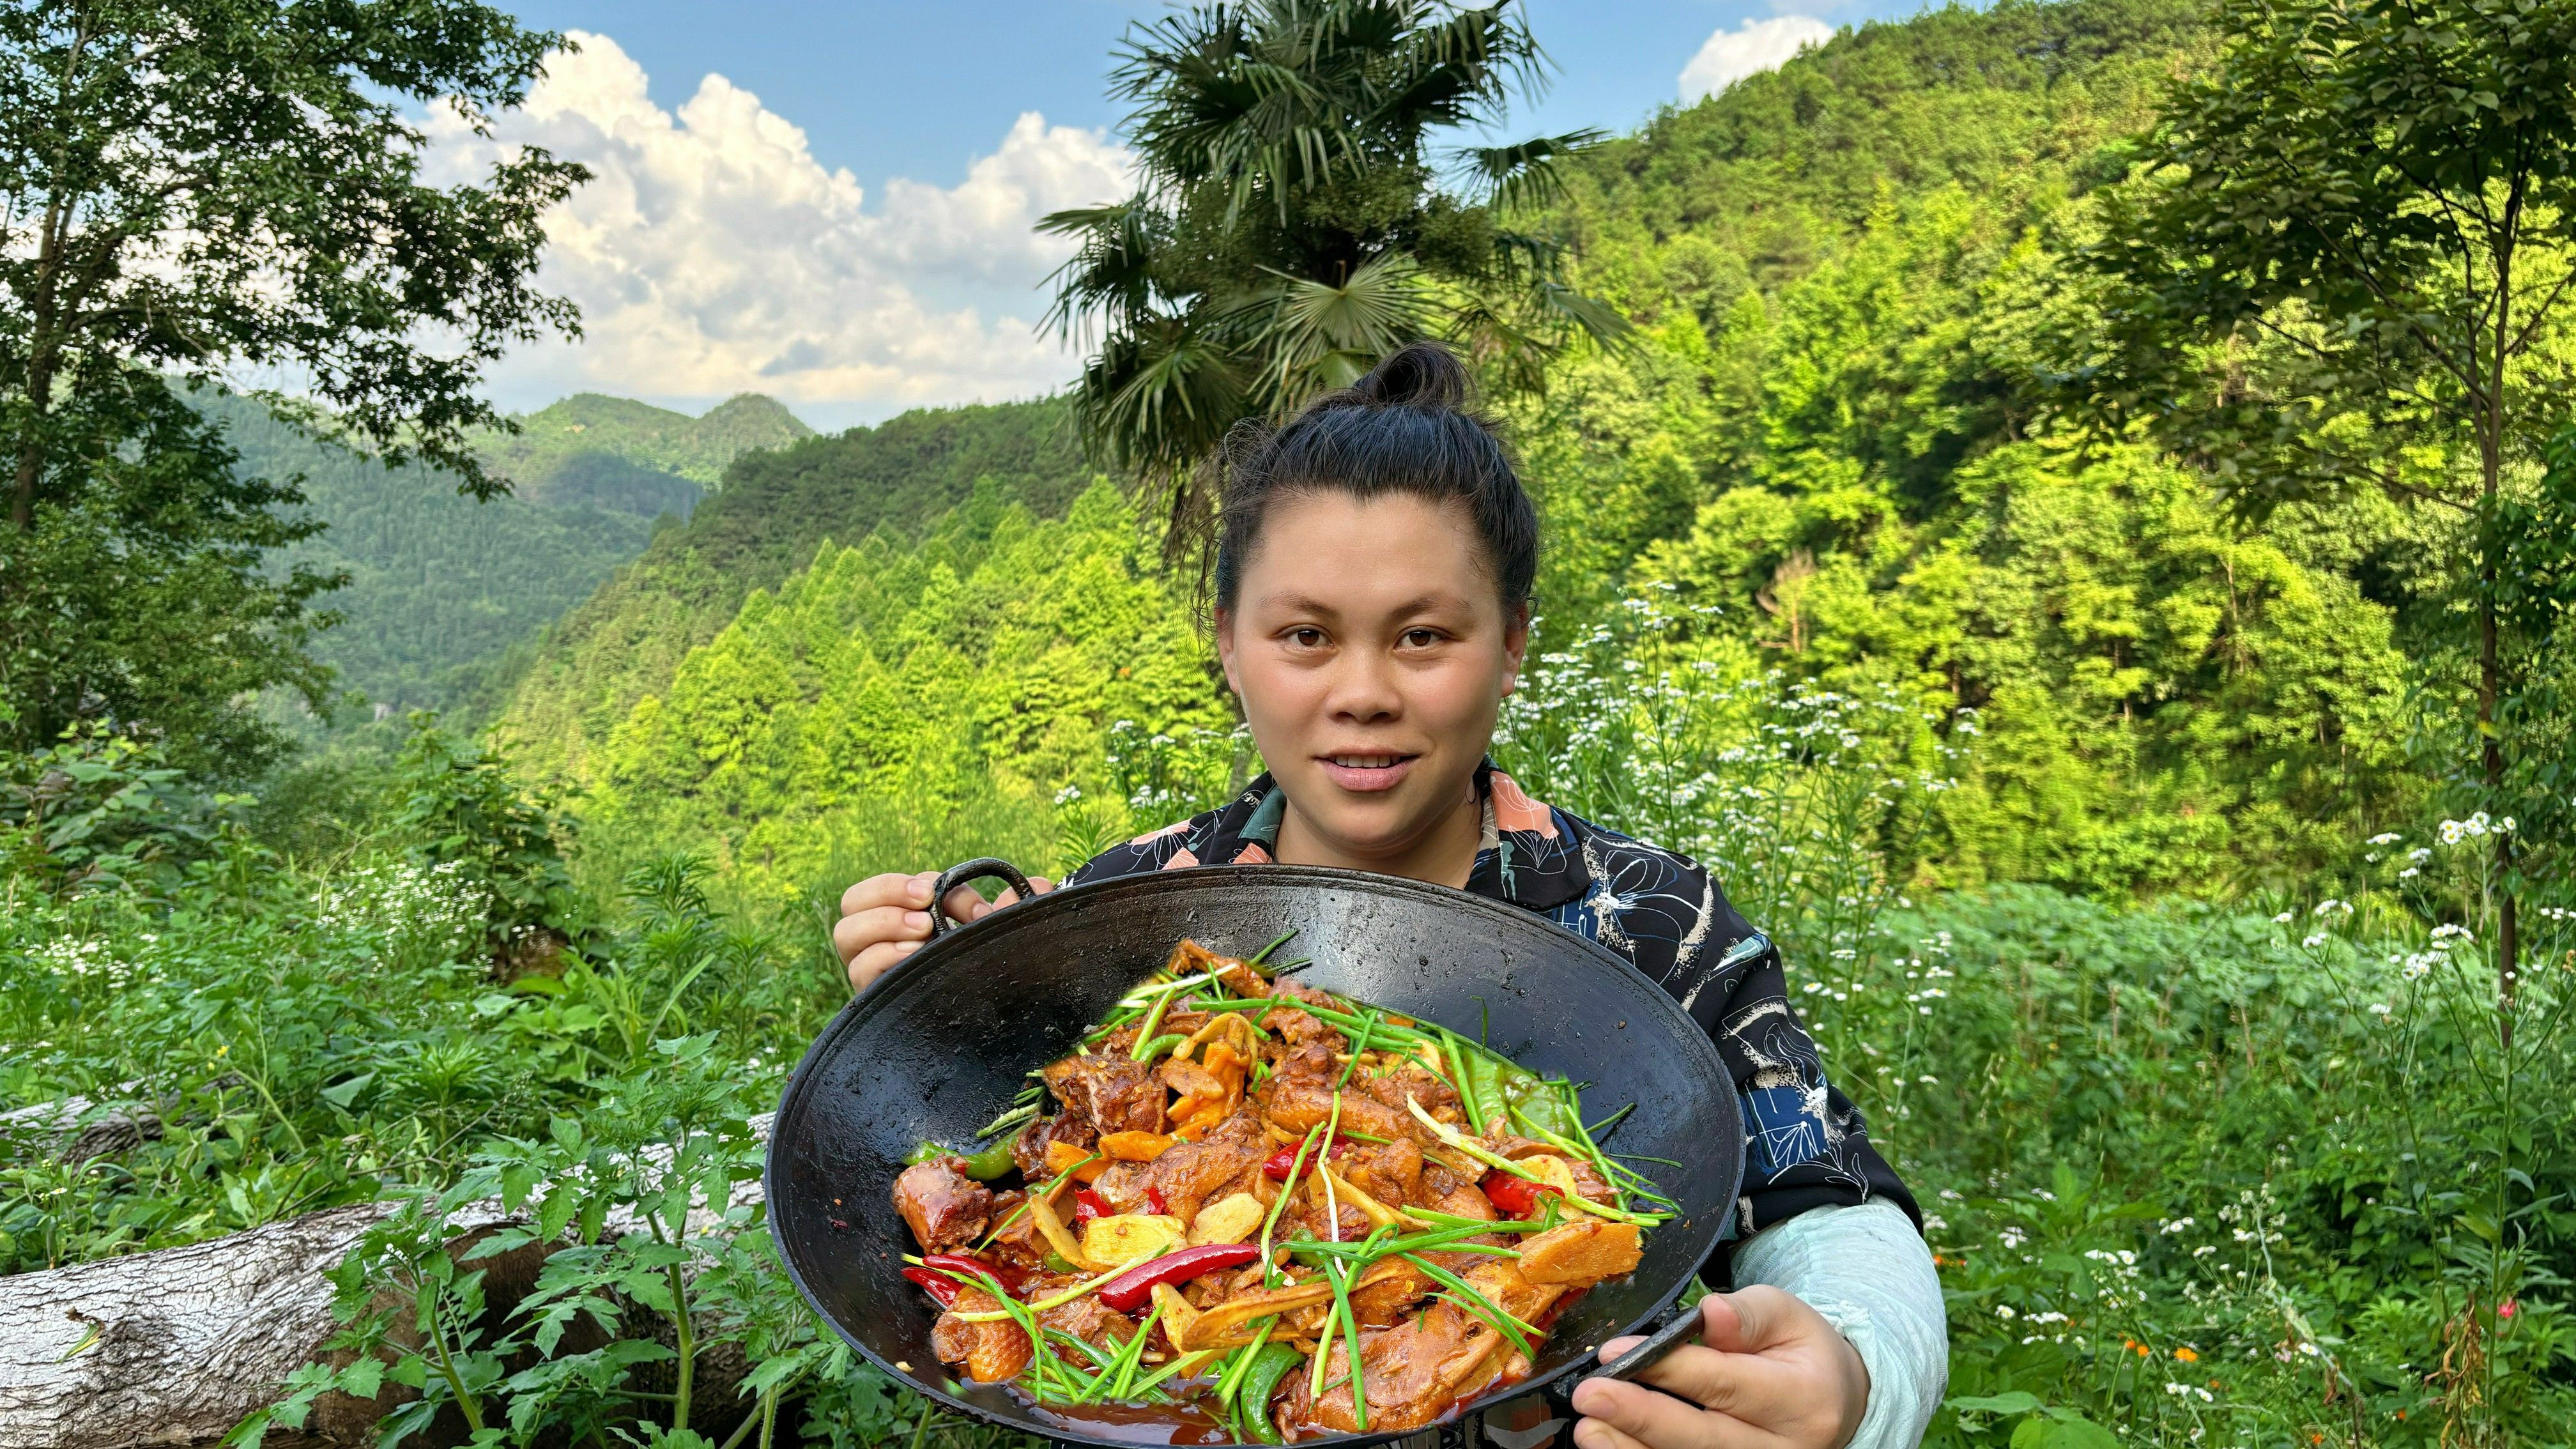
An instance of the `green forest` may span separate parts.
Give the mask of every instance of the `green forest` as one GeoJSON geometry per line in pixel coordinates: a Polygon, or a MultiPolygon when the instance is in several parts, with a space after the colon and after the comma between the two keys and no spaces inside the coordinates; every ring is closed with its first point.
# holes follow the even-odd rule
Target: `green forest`
{"type": "MultiPolygon", "coordinates": [[[[1059,300],[1104,308],[1083,377],[1055,397],[917,412],[815,436],[764,397],[694,418],[580,395],[514,421],[422,407],[415,424],[455,452],[378,460],[368,393],[335,404],[361,448],[317,443],[292,410],[227,397],[133,424],[126,456],[213,457],[201,534],[253,562],[224,626],[244,645],[222,691],[108,607],[11,595],[0,679],[0,1304],[19,1282],[357,1204],[385,1205],[332,1274],[334,1317],[310,1350],[227,1418],[229,1442],[1001,1447],[1004,1438],[900,1390],[833,1339],[783,1283],[754,1192],[761,1131],[804,1042],[849,999],[825,934],[839,890],[861,876],[990,854],[1056,871],[1206,805],[1258,768],[1200,625],[1187,523],[1210,442],[1133,400],[1150,384],[1226,418],[1291,410],[1386,337],[1251,327],[1210,274],[1274,275],[1282,315],[1321,293],[1457,343],[1472,359],[1544,517],[1533,665],[1501,726],[1497,762],[1542,799],[1710,862],[1745,915],[1783,943],[1794,1002],[1920,1201],[1952,1315],[1951,1395],[1927,1442],[2015,1449],[2576,1444],[2576,4],[2004,0],[1866,24],[1630,132],[1469,158],[1481,192],[1429,161],[1438,129],[1347,120],[1371,168],[1229,205],[1188,158],[1137,145],[1176,184],[1046,223],[1080,247],[1059,300]],[[246,700],[241,723],[169,699],[246,700]]],[[[109,503],[65,503],[27,547],[73,553],[109,503]]]]}
{"type": "MultiPolygon", "coordinates": [[[[468,719],[489,712],[536,632],[591,595],[615,569],[645,551],[661,518],[684,519],[737,455],[810,436],[811,431],[771,399],[746,394],[695,419],[639,403],[585,393],[515,420],[517,432],[488,427],[473,441],[477,452],[512,486],[508,498],[485,502],[457,495],[452,480],[414,470],[389,469],[353,450],[317,441],[243,398],[222,397],[210,403],[246,473],[301,477],[307,514],[328,526],[285,560],[348,578],[329,598],[341,620],[320,636],[315,650],[343,694],[341,714],[369,722],[415,709],[455,710],[468,719]]],[[[309,731],[318,722],[298,704],[278,704],[309,731]]]]}

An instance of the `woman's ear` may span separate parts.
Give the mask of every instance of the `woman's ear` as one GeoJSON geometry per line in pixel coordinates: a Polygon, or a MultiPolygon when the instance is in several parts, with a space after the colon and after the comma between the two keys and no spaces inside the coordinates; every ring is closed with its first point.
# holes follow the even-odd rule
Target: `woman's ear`
{"type": "Polygon", "coordinates": [[[1237,652],[1232,631],[1233,618],[1230,609],[1216,608],[1211,611],[1212,630],[1221,666],[1228,688],[1240,698],[1242,691],[1236,671],[1237,652]]]}
{"type": "Polygon", "coordinates": [[[1518,676],[1524,659],[1529,637],[1531,616],[1529,604],[1525,601],[1515,607],[1507,617],[1504,641],[1505,670],[1500,694],[1507,697],[1516,692],[1518,676]]]}

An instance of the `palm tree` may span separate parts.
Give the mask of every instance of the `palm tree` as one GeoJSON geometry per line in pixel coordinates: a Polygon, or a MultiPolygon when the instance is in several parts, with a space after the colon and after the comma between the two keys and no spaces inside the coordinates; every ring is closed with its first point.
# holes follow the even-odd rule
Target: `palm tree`
{"type": "Polygon", "coordinates": [[[1558,195],[1557,160],[1598,138],[1588,130],[1501,146],[1433,148],[1436,131],[1485,126],[1541,84],[1544,57],[1509,1],[1470,10],[1439,0],[1223,0],[1132,27],[1112,75],[1114,95],[1134,104],[1124,127],[1142,172],[1136,193],[1111,205],[1052,213],[1040,227],[1077,239],[1077,251],[1056,273],[1050,326],[1089,352],[1073,401],[1084,443],[1103,464],[1135,480],[1165,513],[1174,557],[1195,553],[1210,515],[1212,468],[1228,429],[1247,416],[1283,417],[1320,392],[1351,383],[1393,347],[1431,335],[1463,348],[1505,390],[1536,389],[1549,359],[1579,336],[1615,340],[1629,324],[1566,284],[1561,246],[1508,225],[1508,219],[1558,195]]]}

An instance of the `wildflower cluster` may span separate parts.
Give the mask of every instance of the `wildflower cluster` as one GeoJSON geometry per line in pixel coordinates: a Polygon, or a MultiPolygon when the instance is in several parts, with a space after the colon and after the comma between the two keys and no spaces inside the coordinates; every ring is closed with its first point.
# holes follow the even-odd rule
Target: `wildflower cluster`
{"type": "Polygon", "coordinates": [[[381,935],[393,952],[421,963],[461,960],[481,944],[495,900],[491,891],[468,875],[460,862],[451,860],[428,865],[406,859],[362,865],[318,881],[311,895],[311,922],[318,929],[336,934],[363,933],[381,935]]]}

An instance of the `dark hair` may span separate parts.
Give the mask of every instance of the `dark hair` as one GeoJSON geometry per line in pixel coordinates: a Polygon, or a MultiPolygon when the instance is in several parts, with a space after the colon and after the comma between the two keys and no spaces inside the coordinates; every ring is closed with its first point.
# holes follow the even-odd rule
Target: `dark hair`
{"type": "Polygon", "coordinates": [[[1495,426],[1472,407],[1472,384],[1465,366],[1445,347],[1427,340],[1398,349],[1351,387],[1320,396],[1276,430],[1253,421],[1237,426],[1226,444],[1211,602],[1219,609],[1232,608],[1242,574],[1273,503],[1282,497],[1332,489],[1365,500],[1392,493],[1466,504],[1508,613],[1528,604],[1538,562],[1538,518],[1495,426]]]}

